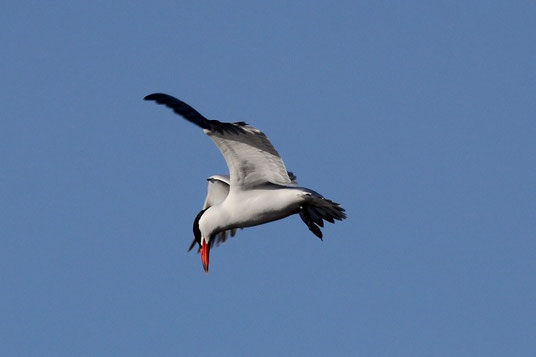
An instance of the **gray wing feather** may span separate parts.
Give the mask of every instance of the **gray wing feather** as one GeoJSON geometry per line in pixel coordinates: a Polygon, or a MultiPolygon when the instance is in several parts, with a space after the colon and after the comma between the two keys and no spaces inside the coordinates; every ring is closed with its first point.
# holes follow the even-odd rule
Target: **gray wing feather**
{"type": "Polygon", "coordinates": [[[249,188],[269,182],[270,183],[282,185],[289,185],[293,183],[289,177],[283,161],[264,133],[253,127],[248,125],[243,127],[243,133],[217,132],[205,130],[206,134],[210,137],[220,150],[226,162],[230,172],[231,186],[236,187],[249,188]]]}
{"type": "Polygon", "coordinates": [[[221,151],[228,166],[231,178],[230,185],[234,187],[246,189],[269,182],[274,184],[285,185],[293,185],[292,181],[280,156],[263,132],[243,122],[228,123],[208,119],[188,104],[178,99],[163,93],[154,93],[143,98],[166,106],[189,121],[202,128],[207,135],[211,138],[221,151]]]}

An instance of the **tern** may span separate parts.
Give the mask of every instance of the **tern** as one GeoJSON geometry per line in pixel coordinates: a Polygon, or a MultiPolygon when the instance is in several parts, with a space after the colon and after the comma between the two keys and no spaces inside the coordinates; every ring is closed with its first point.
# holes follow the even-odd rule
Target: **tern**
{"type": "Polygon", "coordinates": [[[346,218],[345,210],[337,203],[325,198],[318,193],[308,188],[298,186],[294,175],[287,171],[282,159],[264,133],[242,121],[231,123],[208,119],[186,103],[172,96],[161,93],[153,93],[143,99],[165,105],[184,118],[203,129],[204,133],[209,136],[222,153],[229,170],[229,175],[214,175],[208,178],[207,196],[203,208],[196,216],[193,225],[194,239],[188,251],[198,244],[204,271],[208,273],[210,248],[214,245],[225,241],[229,235],[234,236],[237,229],[259,225],[285,218],[294,214],[298,214],[311,232],[321,239],[323,235],[319,227],[324,227],[324,220],[333,223],[346,218]]]}

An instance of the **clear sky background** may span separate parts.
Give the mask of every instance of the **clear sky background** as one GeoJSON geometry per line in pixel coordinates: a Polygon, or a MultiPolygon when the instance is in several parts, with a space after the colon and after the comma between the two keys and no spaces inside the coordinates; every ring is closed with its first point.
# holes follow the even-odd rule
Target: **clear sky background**
{"type": "Polygon", "coordinates": [[[9,1],[0,10],[0,234],[0,354],[4,356],[215,356],[331,355],[394,356],[534,356],[536,325],[536,5],[531,1],[320,2],[78,1],[41,2],[9,1]],[[218,151],[201,130],[162,107],[142,100],[144,94],[163,91],[185,100],[207,117],[224,121],[246,121],[265,131],[301,183],[340,203],[347,209],[348,220],[325,227],[323,243],[311,234],[298,217],[240,231],[236,238],[212,251],[210,275],[204,274],[198,254],[186,252],[192,238],[192,223],[205,198],[207,176],[228,170],[218,151]]]}

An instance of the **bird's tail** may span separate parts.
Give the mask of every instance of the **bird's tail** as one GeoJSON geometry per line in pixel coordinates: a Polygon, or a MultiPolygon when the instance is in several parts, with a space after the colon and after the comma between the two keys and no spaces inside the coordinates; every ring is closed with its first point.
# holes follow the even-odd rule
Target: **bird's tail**
{"type": "Polygon", "coordinates": [[[322,239],[322,233],[319,227],[324,227],[324,220],[334,224],[336,220],[342,220],[346,218],[345,209],[343,208],[337,203],[323,197],[319,194],[313,191],[305,191],[306,200],[300,207],[299,215],[306,225],[308,226],[309,230],[319,238],[322,239]]]}

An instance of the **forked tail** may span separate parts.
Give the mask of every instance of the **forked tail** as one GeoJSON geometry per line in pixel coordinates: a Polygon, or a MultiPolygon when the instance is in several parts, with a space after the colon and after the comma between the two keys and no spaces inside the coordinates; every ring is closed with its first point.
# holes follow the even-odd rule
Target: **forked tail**
{"type": "Polygon", "coordinates": [[[301,205],[299,214],[301,218],[308,227],[311,232],[321,239],[323,235],[319,227],[324,227],[324,220],[334,224],[336,220],[342,220],[346,218],[345,210],[339,204],[325,198],[313,191],[305,193],[306,197],[306,201],[301,205]]]}

